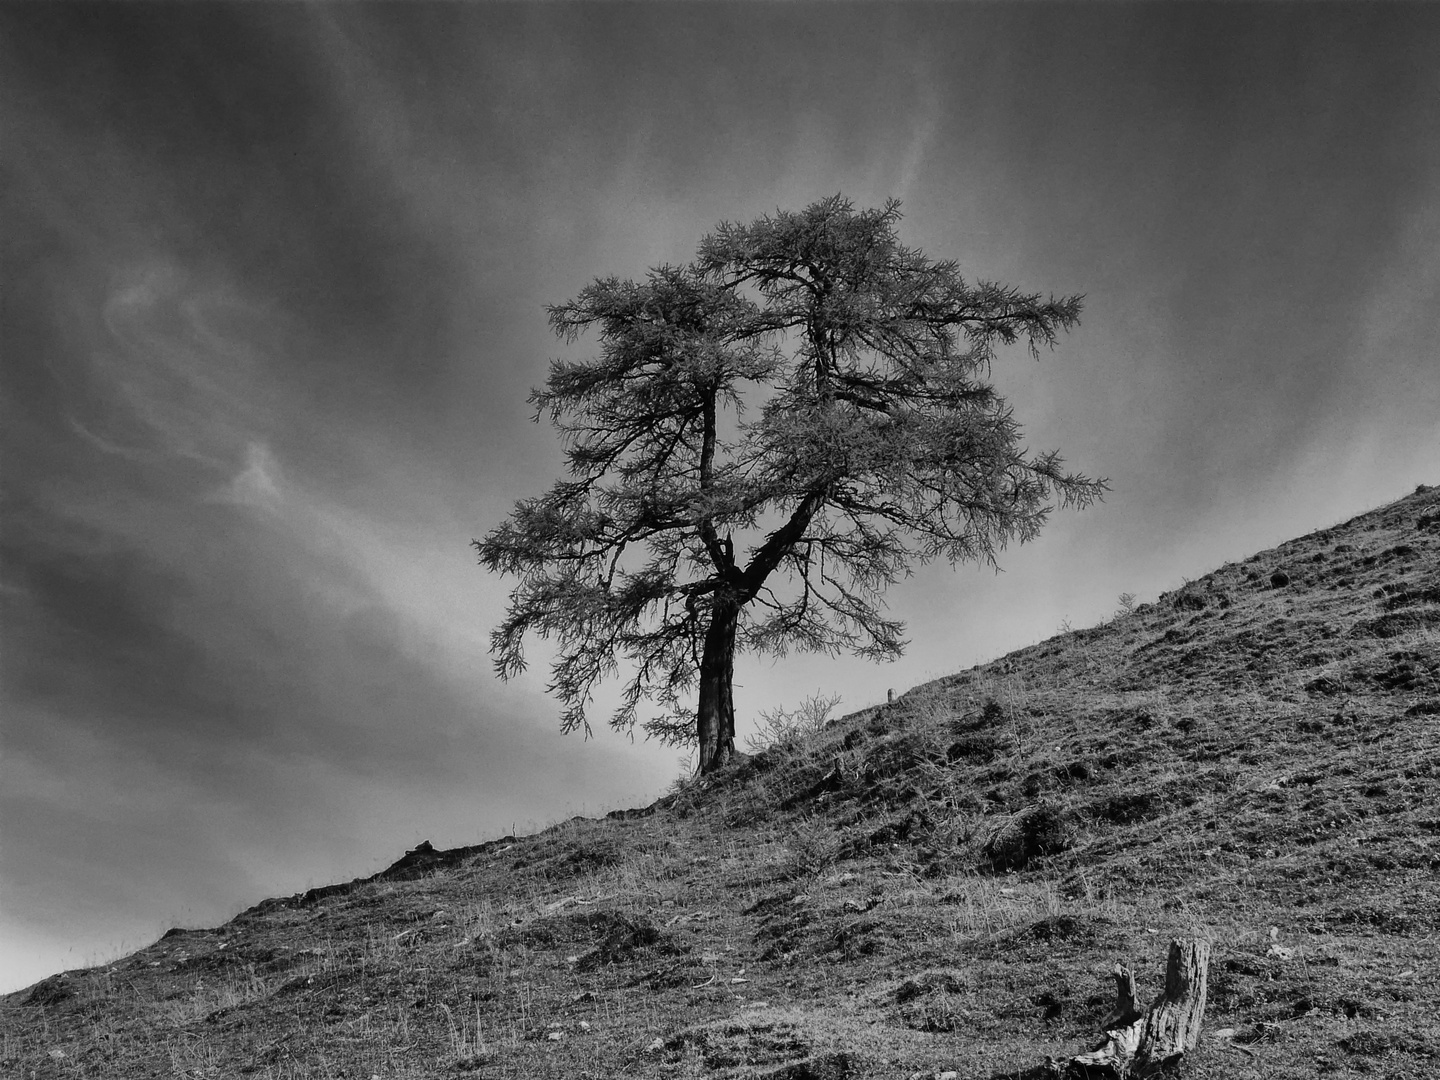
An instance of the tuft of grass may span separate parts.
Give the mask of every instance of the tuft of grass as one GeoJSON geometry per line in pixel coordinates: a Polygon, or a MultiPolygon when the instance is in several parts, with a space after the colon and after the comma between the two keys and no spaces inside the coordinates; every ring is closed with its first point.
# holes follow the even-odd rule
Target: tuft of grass
{"type": "Polygon", "coordinates": [[[781,875],[784,879],[810,883],[835,866],[843,849],[843,838],[828,821],[810,820],[799,824],[788,839],[782,863],[781,875]]]}

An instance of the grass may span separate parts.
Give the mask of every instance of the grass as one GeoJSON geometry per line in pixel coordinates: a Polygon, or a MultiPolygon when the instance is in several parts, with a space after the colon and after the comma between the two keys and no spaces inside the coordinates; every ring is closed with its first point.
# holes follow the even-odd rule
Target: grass
{"type": "Polygon", "coordinates": [[[118,962],[57,976],[6,998],[0,1012],[0,1074],[30,1077],[789,1077],[1040,1077],[1044,1060],[1086,1050],[1113,1004],[1108,971],[1118,960],[1134,965],[1143,995],[1159,989],[1169,937],[1200,933],[1214,942],[1205,1038],[1185,1070],[1195,1078],[1440,1075],[1440,530],[1430,524],[1440,493],[1425,492],[1189,582],[1149,604],[1127,603],[1103,626],[1071,631],[991,663],[911,690],[888,705],[832,720],[783,716],[767,746],[719,778],[682,780],[654,807],[449,852],[418,849],[376,878],[266,902],[213,930],[178,931],[118,962]]]}

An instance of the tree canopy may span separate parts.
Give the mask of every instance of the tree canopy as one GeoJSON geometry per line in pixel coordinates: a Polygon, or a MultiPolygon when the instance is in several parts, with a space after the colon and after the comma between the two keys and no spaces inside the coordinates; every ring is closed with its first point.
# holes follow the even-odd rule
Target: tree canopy
{"type": "Polygon", "coordinates": [[[1055,504],[1082,507],[1100,498],[1106,483],[1064,469],[1057,452],[1030,454],[1010,408],[988,381],[1000,347],[1020,344],[1036,357],[1078,322],[1082,297],[1044,298],[1005,285],[963,280],[954,262],[933,260],[899,242],[899,203],[862,211],[838,195],[794,212],[780,211],[747,225],[723,223],[702,240],[693,263],[655,268],[640,282],[603,277],[548,313],[553,330],[568,342],[593,333],[599,350],[591,359],[552,361],[547,384],[530,395],[536,418],[547,417],[565,438],[568,474],[543,495],[519,501],[508,519],[475,544],[483,566],[520,579],[491,644],[498,674],[507,679],[525,669],[525,636],[535,634],[556,643],[549,689],[563,703],[562,728],[590,732],[589,708],[598,682],[623,672],[627,678],[611,726],[698,744],[700,771],[719,769],[734,752],[733,660],[737,650],[782,655],[793,649],[892,659],[904,649],[903,624],[884,615],[883,592],[917,565],[937,559],[993,565],[1007,543],[1035,538],[1055,504]]]}

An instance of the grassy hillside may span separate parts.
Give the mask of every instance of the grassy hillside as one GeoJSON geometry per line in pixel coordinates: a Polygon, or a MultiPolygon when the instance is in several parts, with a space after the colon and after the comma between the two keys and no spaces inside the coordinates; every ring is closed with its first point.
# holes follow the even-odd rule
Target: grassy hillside
{"type": "Polygon", "coordinates": [[[1228,566],[1092,629],[1073,631],[775,745],[714,781],[686,781],[654,806],[444,853],[421,847],[375,878],[263,903],[216,930],[176,931],[117,963],[54,977],[3,1000],[0,1074],[30,1077],[752,1077],[1042,1077],[1044,1060],[1086,1050],[1113,1002],[1109,971],[1118,960],[1134,964],[1144,996],[1157,991],[1170,936],[1199,933],[1215,941],[1204,1039],[1184,1070],[1193,1077],[1438,1076],[1440,1064],[1440,491],[1424,488],[1397,503],[1228,566]]]}

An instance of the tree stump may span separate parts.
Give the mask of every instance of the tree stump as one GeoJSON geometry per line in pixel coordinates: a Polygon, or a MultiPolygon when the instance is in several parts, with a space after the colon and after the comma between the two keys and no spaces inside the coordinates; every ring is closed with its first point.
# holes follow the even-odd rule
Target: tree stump
{"type": "Polygon", "coordinates": [[[1167,964],[1165,989],[1142,1014],[1135,1005],[1136,991],[1133,973],[1117,964],[1114,973],[1117,997],[1116,1010],[1105,1026],[1105,1041],[1093,1051],[1070,1059],[1061,1071],[1064,1076],[1082,1078],[1106,1076],[1129,1077],[1149,1077],[1171,1069],[1198,1044],[1206,998],[1210,942],[1198,939],[1176,939],[1171,942],[1167,964]]]}

